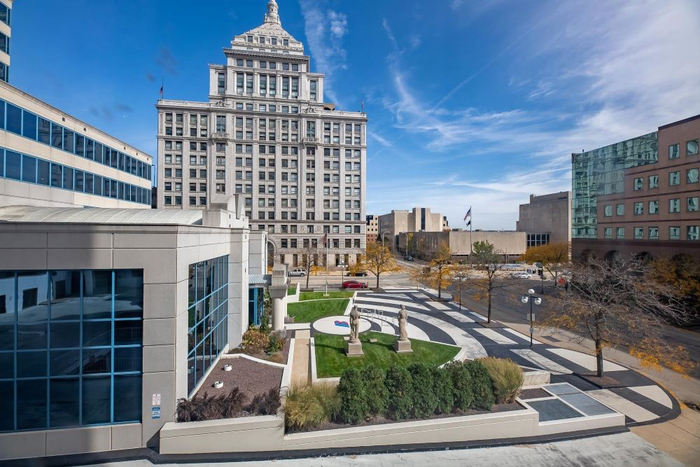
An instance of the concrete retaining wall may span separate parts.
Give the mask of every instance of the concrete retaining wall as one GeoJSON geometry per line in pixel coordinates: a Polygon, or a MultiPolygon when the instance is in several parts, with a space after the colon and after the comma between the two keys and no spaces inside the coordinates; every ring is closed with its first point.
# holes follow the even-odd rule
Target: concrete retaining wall
{"type": "Polygon", "coordinates": [[[287,295],[285,299],[287,304],[291,303],[295,303],[299,301],[301,285],[298,283],[295,287],[295,294],[291,295],[287,295]]]}

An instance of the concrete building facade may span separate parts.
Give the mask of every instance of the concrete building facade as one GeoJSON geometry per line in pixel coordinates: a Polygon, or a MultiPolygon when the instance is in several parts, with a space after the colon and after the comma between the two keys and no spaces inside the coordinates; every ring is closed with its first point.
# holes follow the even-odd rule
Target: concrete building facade
{"type": "Polygon", "coordinates": [[[366,239],[367,243],[372,243],[377,241],[378,235],[378,216],[374,215],[366,215],[366,239]]]}
{"type": "Polygon", "coordinates": [[[366,146],[366,114],[336,110],[333,104],[324,103],[324,75],[310,71],[310,57],[305,54],[303,45],[282,28],[277,2],[270,0],[264,22],[261,26],[234,37],[229,48],[224,49],[226,64],[209,66],[209,102],[195,102],[164,99],[158,100],[158,207],[168,209],[204,209],[212,202],[235,193],[242,194],[252,229],[268,231],[276,261],[295,266],[305,263],[302,256],[312,250],[321,265],[353,264],[365,248],[366,146]],[[328,256],[321,243],[326,233],[329,240],[328,256]]]}
{"type": "Polygon", "coordinates": [[[391,213],[379,216],[378,223],[378,241],[384,242],[393,249],[399,248],[399,234],[405,232],[442,232],[447,225],[447,219],[439,213],[434,213],[428,208],[415,207],[411,211],[403,210],[392,210],[391,213]]]}
{"type": "Polygon", "coordinates": [[[11,23],[11,13],[14,0],[0,0],[0,81],[9,82],[10,55],[11,23]]]}
{"type": "Polygon", "coordinates": [[[174,417],[177,399],[188,397],[198,389],[221,354],[238,345],[249,324],[249,257],[258,262],[266,250],[260,238],[254,244],[240,204],[232,198],[227,204],[212,204],[208,210],[96,209],[15,206],[0,207],[0,393],[0,459],[38,457],[138,448],[157,445],[159,429],[174,417]],[[262,251],[249,252],[249,245],[262,251]]]}
{"type": "Polygon", "coordinates": [[[479,230],[471,232],[460,230],[451,230],[453,231],[401,233],[399,237],[399,250],[405,251],[407,238],[412,237],[417,255],[428,258],[437,252],[440,245],[445,244],[450,248],[453,258],[460,260],[468,260],[472,250],[472,245],[479,241],[487,241],[495,246],[495,251],[503,255],[505,261],[512,260],[526,251],[527,234],[523,232],[507,231],[485,231],[479,230]]]}
{"type": "Polygon", "coordinates": [[[571,242],[571,191],[541,195],[530,195],[529,203],[519,205],[519,218],[516,224],[516,232],[527,232],[527,247],[537,246],[549,243],[571,242]]]}
{"type": "MultiPolygon", "coordinates": [[[[0,80],[0,206],[23,205],[66,207],[76,206],[108,208],[143,208],[151,205],[151,177],[152,157],[140,150],[95,128],[0,80]]],[[[0,26],[3,12],[0,7],[0,26]]]]}
{"type": "Polygon", "coordinates": [[[578,257],[592,253],[605,258],[651,257],[685,255],[700,258],[700,148],[700,114],[687,119],[659,127],[656,132],[589,152],[572,155],[573,172],[573,256],[578,257]]]}

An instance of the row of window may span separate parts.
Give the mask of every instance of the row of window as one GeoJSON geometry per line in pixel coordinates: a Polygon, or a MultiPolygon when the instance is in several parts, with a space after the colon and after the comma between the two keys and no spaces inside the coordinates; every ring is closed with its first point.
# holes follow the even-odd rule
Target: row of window
{"type": "MultiPolygon", "coordinates": [[[[696,197],[686,197],[686,212],[699,212],[699,197],[695,196],[696,197]]],[[[669,213],[681,213],[681,198],[669,199],[669,213]]],[[[648,202],[648,214],[659,214],[659,200],[653,200],[648,202]]],[[[633,211],[634,215],[644,215],[644,202],[635,202],[633,211]]],[[[617,216],[624,216],[625,212],[625,205],[621,203],[616,205],[615,212],[617,216]]],[[[604,205],[604,217],[612,217],[613,213],[613,205],[604,205]]]]}
{"type": "MultiPolygon", "coordinates": [[[[297,249],[301,244],[305,248],[318,248],[318,245],[324,243],[321,241],[317,241],[317,239],[303,239],[303,243],[299,242],[298,239],[288,239],[282,238],[280,241],[280,248],[287,249],[285,248],[297,249]]],[[[360,239],[351,239],[347,238],[342,242],[338,239],[329,239],[329,248],[341,248],[341,243],[345,249],[346,248],[360,248],[360,239]]]]}
{"type": "Polygon", "coordinates": [[[4,3],[0,2],[0,20],[9,26],[10,25],[11,9],[7,7],[4,3]]]}
{"type": "MultiPolygon", "coordinates": [[[[691,184],[698,183],[700,178],[699,168],[691,168],[686,170],[686,183],[691,184]]],[[[668,182],[669,186],[677,186],[681,184],[681,171],[669,172],[669,178],[668,182]]],[[[659,175],[648,175],[648,189],[654,189],[659,187],[659,175]]],[[[639,191],[644,189],[644,177],[638,177],[634,179],[634,184],[633,186],[635,191],[639,191]]]]}
{"type": "Polygon", "coordinates": [[[4,34],[0,32],[0,51],[7,53],[5,54],[10,54],[10,38],[4,34]]]}
{"type": "Polygon", "coordinates": [[[5,178],[83,193],[113,198],[147,205],[151,205],[151,190],[77,169],[19,153],[6,149],[0,148],[0,178],[5,178]]]}
{"type": "Polygon", "coordinates": [[[13,133],[67,152],[151,181],[151,169],[150,165],[91,139],[79,133],[68,129],[7,102],[0,101],[0,128],[13,133]]]}
{"type": "MultiPolygon", "coordinates": [[[[694,241],[700,239],[700,226],[686,226],[685,240],[694,241]]],[[[677,226],[669,226],[669,240],[682,240],[681,235],[681,227],[677,226]]],[[[652,240],[659,240],[659,227],[649,227],[647,239],[652,240]]],[[[634,227],[634,239],[644,239],[644,227],[634,227]]],[[[625,227],[617,227],[615,230],[616,239],[625,239],[625,227]]],[[[604,238],[609,239],[613,238],[613,227],[606,227],[604,230],[604,238]]]]}
{"type": "MultiPolygon", "coordinates": [[[[696,139],[687,141],[685,145],[686,151],[686,156],[698,155],[700,151],[699,142],[698,138],[696,139]]],[[[680,158],[680,144],[676,143],[669,146],[669,159],[673,159],[680,158]]]]}
{"type": "Polygon", "coordinates": [[[60,271],[0,271],[0,395],[0,431],[29,430],[134,422],[141,421],[141,392],[143,317],[143,270],[64,270],[60,271]]]}

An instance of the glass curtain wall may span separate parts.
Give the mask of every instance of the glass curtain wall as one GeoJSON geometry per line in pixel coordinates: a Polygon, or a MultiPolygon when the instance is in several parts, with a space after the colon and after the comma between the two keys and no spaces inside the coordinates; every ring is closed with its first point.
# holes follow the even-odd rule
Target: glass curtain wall
{"type": "Polygon", "coordinates": [[[31,430],[136,422],[141,422],[143,275],[143,270],[64,270],[60,271],[0,271],[0,431],[31,430]]]}

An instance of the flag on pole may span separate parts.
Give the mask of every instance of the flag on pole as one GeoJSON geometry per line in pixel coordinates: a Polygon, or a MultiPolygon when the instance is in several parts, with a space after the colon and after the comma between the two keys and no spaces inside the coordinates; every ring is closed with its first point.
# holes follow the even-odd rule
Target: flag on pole
{"type": "Polygon", "coordinates": [[[326,247],[327,245],[328,237],[328,233],[325,233],[323,239],[323,246],[326,247]]]}
{"type": "Polygon", "coordinates": [[[466,227],[467,225],[467,227],[471,225],[471,218],[467,223],[466,227]]]}
{"type": "Polygon", "coordinates": [[[471,216],[471,207],[470,207],[464,218],[464,222],[465,221],[471,216]]]}
{"type": "Polygon", "coordinates": [[[362,99],[361,102],[361,111],[364,112],[365,102],[364,104],[364,99],[362,99]]]}
{"type": "Polygon", "coordinates": [[[162,77],[162,82],[161,87],[159,91],[160,98],[163,99],[164,89],[164,82],[162,77]]]}

